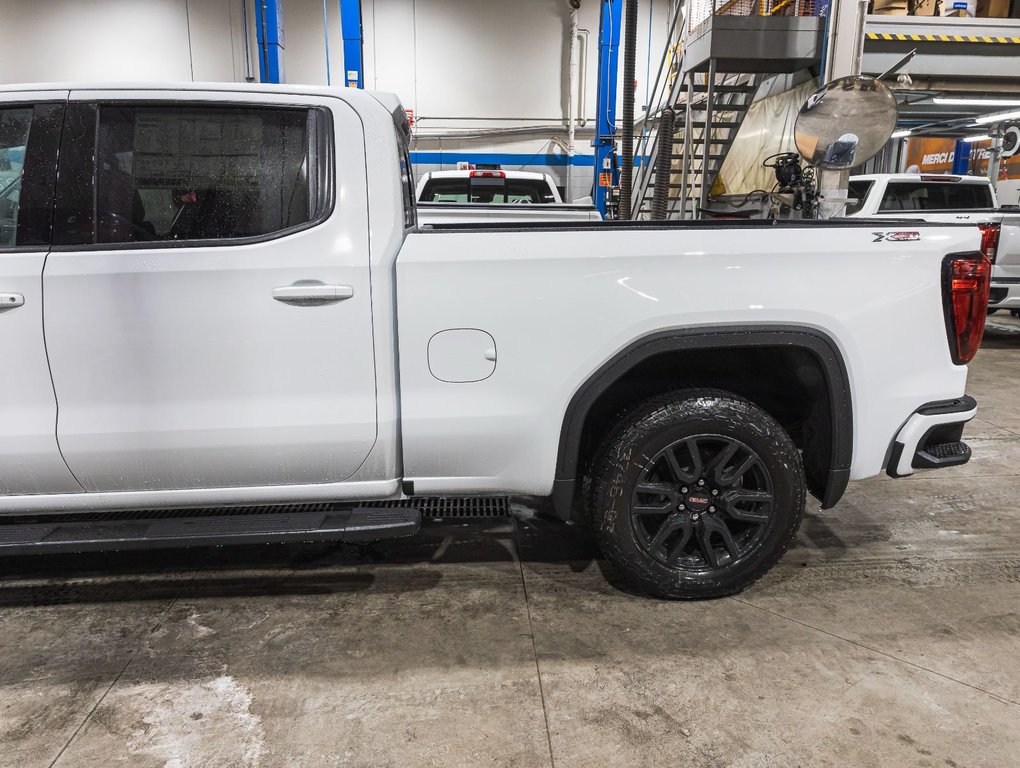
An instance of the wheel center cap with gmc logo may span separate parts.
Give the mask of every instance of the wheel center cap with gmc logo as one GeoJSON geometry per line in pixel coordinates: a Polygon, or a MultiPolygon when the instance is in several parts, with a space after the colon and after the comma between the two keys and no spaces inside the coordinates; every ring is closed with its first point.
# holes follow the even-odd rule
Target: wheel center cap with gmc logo
{"type": "Polygon", "coordinates": [[[706,510],[710,503],[710,498],[707,494],[701,493],[692,493],[687,496],[686,501],[687,508],[695,512],[700,512],[706,510]]]}

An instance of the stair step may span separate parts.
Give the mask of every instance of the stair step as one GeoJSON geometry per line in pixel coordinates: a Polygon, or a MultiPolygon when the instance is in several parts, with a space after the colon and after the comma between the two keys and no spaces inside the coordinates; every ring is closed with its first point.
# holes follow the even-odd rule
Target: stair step
{"type": "MultiPolygon", "coordinates": [[[[688,177],[689,183],[696,183],[689,181],[692,179],[701,175],[701,169],[692,169],[688,171],[688,177]]],[[[647,186],[654,187],[656,182],[652,179],[647,186]]],[[[683,174],[678,171],[674,171],[671,175],[681,176],[683,174]]],[[[710,171],[710,174],[715,172],[714,171],[710,171]]]]}
{"type": "MultiPolygon", "coordinates": [[[[684,186],[682,182],[677,183],[670,183],[667,188],[674,189],[678,189],[684,186]]],[[[699,185],[688,182],[688,187],[695,187],[699,185]]],[[[649,187],[656,186],[654,183],[649,185],[649,187]]]]}
{"type": "MultiPolygon", "coordinates": [[[[738,112],[743,113],[748,110],[749,105],[731,104],[717,104],[713,106],[713,111],[718,112],[738,112]]],[[[707,103],[703,102],[692,103],[690,107],[692,111],[702,112],[707,110],[707,103]]]]}
{"type": "MultiPolygon", "coordinates": [[[[756,92],[759,86],[751,84],[735,85],[716,84],[713,89],[715,93],[741,93],[748,94],[756,92]]],[[[705,93],[708,89],[708,85],[696,84],[692,84],[693,91],[699,93],[705,93]]]]}
{"type": "MultiPolygon", "coordinates": [[[[718,94],[753,94],[759,87],[749,83],[743,85],[733,86],[718,84],[711,90],[718,94]]],[[[708,93],[708,84],[702,85],[699,83],[695,83],[693,88],[695,93],[708,93]]]]}
{"type": "MultiPolygon", "coordinates": [[[[721,121],[713,120],[710,124],[713,130],[718,129],[736,128],[739,125],[734,121],[721,121]]],[[[697,127],[701,128],[705,126],[705,121],[700,121],[692,123],[692,127],[697,127]]],[[[682,124],[675,132],[675,135],[682,135],[684,131],[682,124]]]]}
{"type": "MultiPolygon", "coordinates": [[[[707,142],[710,145],[730,145],[732,142],[728,139],[712,139],[707,142]]],[[[693,138],[689,141],[692,146],[703,145],[706,143],[700,138],[693,138]]],[[[680,159],[683,157],[682,153],[675,153],[670,156],[675,159],[680,159]]],[[[684,140],[681,139],[677,144],[682,144],[684,140]]]]}
{"type": "Polygon", "coordinates": [[[94,514],[66,514],[50,517],[39,515],[4,518],[0,524],[0,556],[48,552],[74,552],[108,550],[162,548],[276,542],[342,541],[367,541],[415,535],[420,528],[422,515],[418,508],[374,508],[365,506],[343,507],[332,504],[305,504],[262,508],[175,510],[169,514],[163,510],[94,514]]]}

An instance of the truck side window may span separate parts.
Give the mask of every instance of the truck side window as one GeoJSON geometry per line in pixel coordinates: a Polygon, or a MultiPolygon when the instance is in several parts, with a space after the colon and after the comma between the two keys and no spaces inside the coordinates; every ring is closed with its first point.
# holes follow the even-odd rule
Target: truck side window
{"type": "Polygon", "coordinates": [[[405,228],[412,228],[416,223],[415,183],[410,157],[405,138],[400,131],[396,129],[396,135],[398,150],[400,178],[401,178],[405,228]]]}
{"type": "Polygon", "coordinates": [[[97,138],[96,205],[96,243],[236,239],[283,232],[321,218],[328,196],[320,166],[327,154],[315,145],[321,140],[315,122],[322,117],[317,109],[234,106],[184,105],[100,105],[97,138]]]}
{"type": "Polygon", "coordinates": [[[853,198],[857,198],[855,202],[848,203],[844,215],[848,216],[858,212],[863,205],[874,183],[871,181],[849,181],[848,197],[853,198]]]}
{"type": "Polygon", "coordinates": [[[29,133],[32,122],[33,108],[0,109],[0,247],[17,245],[17,226],[22,179],[29,133]]]}

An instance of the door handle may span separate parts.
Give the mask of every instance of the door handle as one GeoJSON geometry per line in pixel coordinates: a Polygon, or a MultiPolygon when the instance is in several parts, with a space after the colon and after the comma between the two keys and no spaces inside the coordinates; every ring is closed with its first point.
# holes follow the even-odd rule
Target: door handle
{"type": "Polygon", "coordinates": [[[354,294],[353,287],[348,285],[329,285],[316,281],[299,281],[291,285],[274,288],[272,294],[274,299],[284,303],[300,306],[312,306],[338,302],[352,298],[354,294]]]}
{"type": "Polygon", "coordinates": [[[0,293],[0,311],[23,306],[25,301],[23,294],[17,293],[0,293]]]}

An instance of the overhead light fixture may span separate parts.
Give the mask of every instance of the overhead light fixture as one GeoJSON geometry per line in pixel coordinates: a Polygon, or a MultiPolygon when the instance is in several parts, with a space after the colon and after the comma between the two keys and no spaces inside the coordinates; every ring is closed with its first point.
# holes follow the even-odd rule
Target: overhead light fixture
{"type": "Polygon", "coordinates": [[[1011,120],[1020,119],[1020,111],[1013,111],[1015,112],[1000,113],[989,115],[987,115],[975,118],[975,122],[979,124],[996,123],[1011,120]]]}
{"type": "Polygon", "coordinates": [[[1020,99],[995,99],[973,98],[939,97],[932,98],[933,103],[941,105],[978,106],[1009,107],[1020,106],[1020,99]]]}
{"type": "Polygon", "coordinates": [[[965,137],[962,138],[962,141],[969,143],[990,140],[991,136],[986,134],[984,135],[977,135],[965,137]]]}
{"type": "Polygon", "coordinates": [[[905,130],[900,130],[896,131],[891,134],[891,139],[904,138],[910,135],[911,133],[910,128],[905,130]]]}

